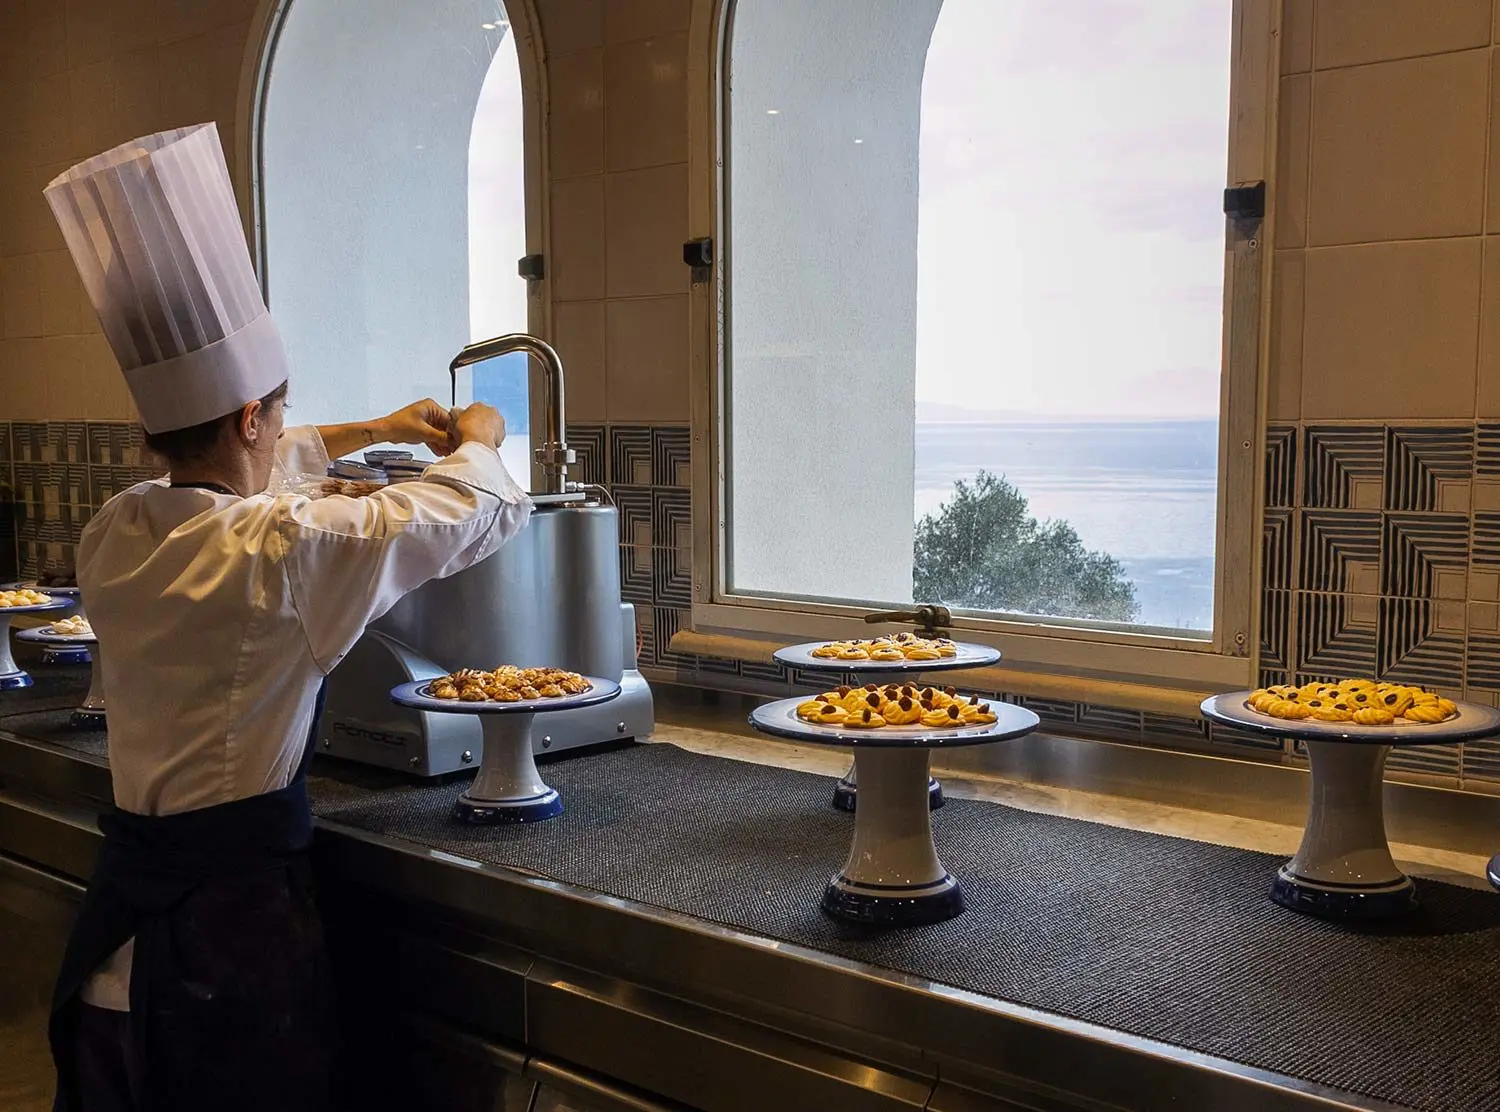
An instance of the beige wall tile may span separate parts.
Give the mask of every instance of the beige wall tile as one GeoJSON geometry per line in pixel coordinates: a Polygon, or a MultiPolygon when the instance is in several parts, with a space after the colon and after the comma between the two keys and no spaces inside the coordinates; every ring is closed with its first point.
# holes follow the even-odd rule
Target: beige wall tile
{"type": "Polygon", "coordinates": [[[88,331],[88,322],[91,318],[97,323],[70,255],[65,249],[34,256],[39,260],[38,280],[41,320],[41,335],[50,337],[82,334],[88,331]]]}
{"type": "Polygon", "coordinates": [[[74,154],[68,73],[59,73],[48,77],[23,83],[13,88],[13,95],[5,111],[0,113],[0,141],[8,144],[25,166],[32,166],[68,159],[74,154]]]}
{"type": "Polygon", "coordinates": [[[74,149],[82,158],[103,151],[135,137],[162,129],[164,125],[161,102],[161,79],[156,49],[152,48],[129,55],[117,56],[69,73],[70,107],[74,137],[74,149]]]}
{"type": "Polygon", "coordinates": [[[606,309],[606,357],[608,420],[612,423],[647,423],[689,420],[690,412],[688,380],[688,341],[689,297],[685,294],[663,297],[608,301],[606,309]]]}
{"type": "Polygon", "coordinates": [[[1270,349],[1267,419],[1273,421],[1296,421],[1301,415],[1304,278],[1304,251],[1279,251],[1274,255],[1271,300],[1270,349]]]}
{"type": "Polygon", "coordinates": [[[69,67],[80,68],[96,63],[112,55],[130,53],[154,45],[158,24],[155,0],[52,0],[56,4],[65,6],[69,67]]]}
{"type": "Polygon", "coordinates": [[[1319,73],[1314,80],[1311,120],[1311,183],[1308,227],[1310,244],[1320,245],[1474,233],[1480,229],[1482,217],[1489,60],[1487,52],[1475,51],[1319,73]]]}
{"type": "Polygon", "coordinates": [[[1283,0],[1283,10],[1281,28],[1281,74],[1306,73],[1312,66],[1315,0],[1283,0]]]}
{"type": "Polygon", "coordinates": [[[591,49],[551,59],[548,67],[550,126],[550,174],[555,178],[600,173],[604,166],[604,52],[600,49],[591,49]]]}
{"type": "Polygon", "coordinates": [[[260,0],[155,0],[157,7],[157,42],[164,43],[193,36],[236,23],[245,23],[255,16],[260,0]]]}
{"type": "Polygon", "coordinates": [[[551,188],[551,242],[548,255],[548,266],[551,277],[553,300],[559,301],[600,299],[605,294],[605,232],[604,179],[602,175],[554,182],[551,188]]]}
{"type": "MultiPolygon", "coordinates": [[[[1489,231],[1500,231],[1500,51],[1491,50],[1489,165],[1486,226],[1489,231]]],[[[1500,2],[1496,6],[1500,12],[1500,2]]]]}
{"type": "Polygon", "coordinates": [[[39,338],[0,339],[0,420],[36,420],[57,417],[61,411],[51,404],[49,378],[41,372],[40,353],[42,342],[39,338]]]}
{"type": "Polygon", "coordinates": [[[1488,44],[1491,34],[1491,0],[1318,0],[1315,55],[1315,66],[1320,69],[1460,50],[1488,44]]]}
{"type": "Polygon", "coordinates": [[[606,169],[616,171],[685,161],[687,157],[686,35],[670,34],[609,47],[605,52],[605,117],[606,169]]]}
{"type": "Polygon", "coordinates": [[[607,291],[610,298],[687,292],[691,271],[682,261],[682,244],[687,238],[687,165],[678,165],[606,175],[607,264],[607,291]]]}
{"type": "Polygon", "coordinates": [[[207,122],[217,122],[232,169],[236,155],[230,139],[237,109],[240,72],[249,35],[249,23],[240,22],[158,47],[158,65],[161,76],[161,102],[165,127],[178,127],[207,122]]]}
{"type": "Polygon", "coordinates": [[[553,344],[565,367],[567,420],[574,422],[603,422],[607,415],[607,395],[605,365],[605,303],[601,301],[563,302],[554,306],[553,344]]]}
{"type": "Polygon", "coordinates": [[[1307,251],[1305,265],[1302,419],[1469,419],[1473,417],[1480,289],[1481,240],[1472,238],[1331,248],[1307,251]]]}
{"type": "Polygon", "coordinates": [[[619,43],[674,32],[684,32],[688,29],[690,17],[690,0],[616,0],[605,5],[604,31],[606,43],[619,43]]]}
{"type": "Polygon", "coordinates": [[[68,67],[67,42],[64,6],[57,0],[5,0],[0,5],[0,73],[4,78],[29,81],[66,71],[68,67]]]}
{"type": "Polygon", "coordinates": [[[63,246],[62,236],[50,211],[43,198],[43,189],[50,180],[70,166],[71,162],[29,167],[0,181],[0,257],[57,250],[63,246]]]}
{"type": "Polygon", "coordinates": [[[1311,95],[1312,77],[1304,74],[1280,80],[1278,115],[1278,140],[1276,174],[1276,243],[1279,248],[1304,246],[1307,239],[1308,188],[1311,95]]]}
{"type": "Polygon", "coordinates": [[[0,301],[3,305],[3,335],[10,339],[41,337],[43,319],[40,290],[40,255],[24,255],[0,260],[0,301]]]}
{"type": "Polygon", "coordinates": [[[1485,237],[1483,249],[1483,288],[1480,330],[1480,352],[1476,402],[1479,419],[1500,419],[1500,237],[1485,237]]]}
{"type": "Polygon", "coordinates": [[[604,0],[539,0],[538,5],[543,40],[547,55],[552,58],[575,51],[603,46],[603,14],[604,0]]]}

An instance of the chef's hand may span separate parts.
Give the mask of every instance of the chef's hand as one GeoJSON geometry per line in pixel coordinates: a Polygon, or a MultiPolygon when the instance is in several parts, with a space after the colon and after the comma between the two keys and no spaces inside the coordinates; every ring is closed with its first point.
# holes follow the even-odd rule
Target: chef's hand
{"type": "Polygon", "coordinates": [[[450,412],[431,398],[410,404],[380,421],[385,442],[399,444],[423,444],[441,457],[450,454],[453,448],[450,412]]]}
{"type": "Polygon", "coordinates": [[[467,407],[454,411],[453,434],[458,443],[479,442],[499,450],[506,437],[506,426],[503,416],[494,408],[483,403],[473,403],[467,407]]]}

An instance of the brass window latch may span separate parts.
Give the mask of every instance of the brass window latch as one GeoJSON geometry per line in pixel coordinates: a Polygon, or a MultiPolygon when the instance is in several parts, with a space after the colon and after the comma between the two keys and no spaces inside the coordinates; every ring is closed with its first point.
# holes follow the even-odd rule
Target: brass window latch
{"type": "Polygon", "coordinates": [[[863,618],[866,624],[895,623],[900,624],[914,624],[918,633],[931,637],[944,636],[952,621],[951,611],[947,607],[930,604],[924,604],[909,610],[869,613],[863,618]]]}

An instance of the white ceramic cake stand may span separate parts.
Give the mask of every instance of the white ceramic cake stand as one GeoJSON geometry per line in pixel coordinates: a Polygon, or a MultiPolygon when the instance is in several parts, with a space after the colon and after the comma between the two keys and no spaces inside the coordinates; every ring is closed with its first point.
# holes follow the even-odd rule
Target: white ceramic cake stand
{"type": "MultiPolygon", "coordinates": [[[[899,682],[917,684],[917,677],[928,672],[983,667],[997,663],[1001,658],[1001,652],[988,646],[955,642],[956,656],[936,660],[879,662],[867,660],[850,661],[814,656],[812,651],[828,643],[817,641],[784,647],[773,653],[773,658],[786,666],[812,672],[854,676],[859,684],[899,682]]],[[[857,808],[859,759],[857,753],[850,770],[835,786],[833,805],[842,810],[853,811],[857,808]]],[[[929,806],[933,809],[943,806],[941,783],[929,776],[929,806]]]]}
{"type": "Polygon", "coordinates": [[[401,685],[391,691],[391,699],[399,705],[432,713],[480,715],[483,739],[482,763],[474,780],[453,806],[454,817],[464,822],[480,824],[537,822],[560,814],[564,807],[558,793],[544,782],[533,758],[532,723],[537,715],[605,703],[621,694],[618,682],[587,676],[592,690],[578,695],[509,703],[442,700],[429,696],[430,679],[401,685]]]}
{"type": "Polygon", "coordinates": [[[1205,718],[1267,735],[1304,741],[1310,764],[1309,808],[1303,838],[1295,857],[1279,870],[1270,895],[1276,903],[1302,913],[1338,920],[1372,920],[1401,915],[1417,907],[1416,887],[1393,863],[1383,819],[1383,768],[1392,746],[1457,743],[1500,735],[1500,709],[1460,702],[1456,716],[1443,723],[1370,727],[1310,720],[1279,720],[1247,707],[1248,691],[1213,696],[1200,705],[1205,718]]]}
{"type": "MultiPolygon", "coordinates": [[[[32,589],[56,599],[70,601],[73,606],[72,617],[85,617],[81,590],[76,587],[41,587],[34,580],[1,585],[0,590],[11,590],[32,589]]],[[[50,646],[44,649],[43,664],[79,665],[90,663],[89,649],[85,646],[50,646]]]]}
{"type": "Polygon", "coordinates": [[[100,656],[95,635],[72,635],[55,633],[45,628],[23,630],[16,634],[18,641],[40,645],[55,652],[81,651],[85,654],[83,660],[91,663],[91,680],[89,690],[82,704],[73,713],[70,724],[80,728],[100,728],[105,725],[106,717],[102,683],[100,656]]]}
{"type": "Polygon", "coordinates": [[[12,619],[17,616],[50,613],[68,609],[74,605],[70,599],[58,598],[47,604],[22,607],[0,608],[0,691],[24,689],[33,685],[32,677],[17,665],[11,652],[9,634],[12,619]]]}
{"type": "Polygon", "coordinates": [[[823,910],[838,918],[876,926],[909,927],[942,921],[960,914],[964,908],[962,889],[939,861],[933,840],[927,790],[930,749],[995,743],[1024,736],[1039,727],[1035,713],[1009,704],[991,704],[998,721],[988,725],[937,730],[910,726],[863,730],[813,724],[797,718],[796,707],[806,700],[796,697],[760,706],[751,713],[750,724],[762,732],[802,743],[856,748],[860,764],[860,804],[856,810],[853,843],[844,868],[828,882],[822,900],[823,910]]]}

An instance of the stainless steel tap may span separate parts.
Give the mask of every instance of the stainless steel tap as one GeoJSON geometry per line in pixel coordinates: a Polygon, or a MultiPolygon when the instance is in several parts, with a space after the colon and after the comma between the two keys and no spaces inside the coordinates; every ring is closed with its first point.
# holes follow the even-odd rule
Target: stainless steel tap
{"type": "Polygon", "coordinates": [[[564,375],[560,358],[550,345],[538,338],[527,334],[510,334],[468,345],[452,361],[449,368],[452,390],[451,405],[457,405],[457,370],[518,351],[526,353],[539,362],[543,372],[543,438],[532,454],[542,472],[542,494],[565,494],[577,488],[568,482],[568,467],[576,462],[576,453],[567,447],[565,433],[564,375]]]}

